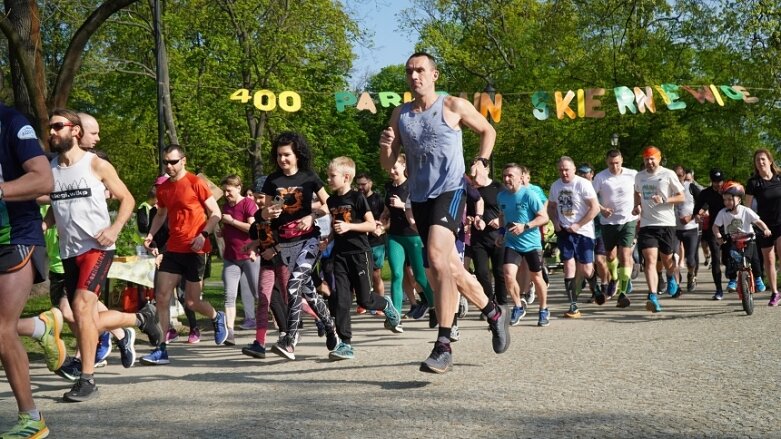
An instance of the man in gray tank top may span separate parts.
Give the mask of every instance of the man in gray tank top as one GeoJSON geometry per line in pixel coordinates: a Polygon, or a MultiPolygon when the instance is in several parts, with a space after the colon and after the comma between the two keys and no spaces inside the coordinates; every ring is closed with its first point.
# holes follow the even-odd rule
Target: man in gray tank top
{"type": "Polygon", "coordinates": [[[470,172],[473,176],[487,166],[496,135],[492,126],[467,100],[438,94],[434,87],[439,75],[435,61],[431,55],[420,52],[412,55],[406,62],[406,79],[414,97],[413,101],[398,107],[394,110],[388,127],[382,132],[380,140],[380,160],[384,169],[389,170],[394,166],[403,144],[407,157],[411,206],[417,227],[426,249],[427,264],[431,270],[439,330],[438,337],[430,356],[421,364],[420,371],[444,374],[452,365],[450,338],[454,315],[457,310],[459,291],[486,315],[493,335],[493,348],[496,353],[504,353],[509,346],[509,311],[489,301],[481,286],[465,269],[458,256],[455,245],[455,234],[463,215],[465,203],[464,176],[465,169],[461,125],[471,128],[480,138],[479,152],[472,162],[470,172]]]}

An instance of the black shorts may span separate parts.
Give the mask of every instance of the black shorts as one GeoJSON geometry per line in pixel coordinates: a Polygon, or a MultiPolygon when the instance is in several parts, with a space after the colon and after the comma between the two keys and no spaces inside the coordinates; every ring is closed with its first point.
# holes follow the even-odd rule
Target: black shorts
{"type": "Polygon", "coordinates": [[[438,225],[446,228],[452,232],[455,236],[461,225],[461,221],[464,212],[466,199],[464,190],[461,189],[443,193],[437,197],[420,203],[412,202],[411,205],[413,215],[420,236],[423,242],[424,246],[427,244],[429,232],[431,226],[438,225]]]}
{"type": "Polygon", "coordinates": [[[761,234],[757,235],[756,241],[759,248],[769,248],[774,246],[779,237],[781,237],[781,225],[776,225],[772,226],[768,226],[771,231],[771,236],[767,237],[761,234]]]}
{"type": "Polygon", "coordinates": [[[49,278],[50,284],[49,291],[51,303],[53,307],[59,307],[60,300],[64,297],[67,297],[66,293],[65,284],[65,277],[64,273],[58,273],[49,271],[49,278]]]}
{"type": "Polygon", "coordinates": [[[181,275],[187,282],[200,282],[203,278],[206,261],[206,255],[197,253],[178,253],[165,251],[164,255],[158,271],[181,275]]]}
{"type": "Polygon", "coordinates": [[[594,251],[595,255],[597,255],[606,256],[607,254],[606,248],[603,237],[601,234],[600,236],[595,238],[595,244],[594,251]]]}
{"type": "Polygon", "coordinates": [[[45,246],[40,245],[6,244],[0,246],[0,274],[13,273],[25,267],[28,262],[32,262],[34,281],[35,284],[46,281],[48,269],[48,259],[45,246]]]}
{"type": "Polygon", "coordinates": [[[533,250],[529,252],[519,252],[509,247],[505,247],[504,258],[504,264],[509,264],[520,265],[522,260],[526,260],[530,272],[536,273],[542,271],[542,256],[540,250],[533,250]]]}
{"type": "Polygon", "coordinates": [[[669,227],[661,226],[648,226],[646,227],[641,227],[638,236],[638,246],[641,251],[648,248],[657,248],[660,253],[667,255],[673,254],[677,249],[676,228],[673,226],[669,227]]]}

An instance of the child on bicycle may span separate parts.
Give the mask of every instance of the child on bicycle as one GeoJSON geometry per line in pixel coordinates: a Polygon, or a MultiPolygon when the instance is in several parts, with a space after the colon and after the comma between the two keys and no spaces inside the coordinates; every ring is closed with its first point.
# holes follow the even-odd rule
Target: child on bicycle
{"type": "MultiPolygon", "coordinates": [[[[725,242],[721,233],[722,227],[726,235],[733,236],[739,234],[746,234],[753,233],[752,225],[758,227],[765,236],[771,236],[771,231],[767,226],[752,209],[741,204],[745,191],[741,184],[733,181],[727,181],[722,188],[723,202],[726,207],[719,212],[714,221],[713,234],[721,246],[725,242]]],[[[745,251],[746,258],[750,261],[752,271],[755,276],[755,285],[756,291],[761,292],[766,289],[761,276],[760,262],[755,243],[753,241],[746,244],[745,251]]],[[[730,238],[727,254],[731,256],[723,259],[726,263],[726,274],[728,281],[727,291],[737,291],[737,273],[740,259],[732,256],[735,249],[730,238]]],[[[722,295],[718,292],[712,299],[721,301],[722,295]]]]}

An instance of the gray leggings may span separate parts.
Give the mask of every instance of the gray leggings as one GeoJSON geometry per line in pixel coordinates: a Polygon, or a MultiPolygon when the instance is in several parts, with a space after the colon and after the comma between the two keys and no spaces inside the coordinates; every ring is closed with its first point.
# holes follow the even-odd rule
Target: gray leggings
{"type": "Polygon", "coordinates": [[[257,296],[257,289],[260,266],[260,259],[256,258],[254,262],[248,259],[238,261],[224,260],[222,276],[225,292],[225,307],[235,308],[239,285],[242,293],[242,301],[244,306],[245,318],[250,319],[254,319],[255,313],[255,299],[257,296]]]}

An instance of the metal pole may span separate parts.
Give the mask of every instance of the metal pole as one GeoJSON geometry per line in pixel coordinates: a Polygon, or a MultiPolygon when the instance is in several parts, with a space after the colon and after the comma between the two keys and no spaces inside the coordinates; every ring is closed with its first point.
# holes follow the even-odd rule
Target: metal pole
{"type": "Polygon", "coordinates": [[[161,47],[163,43],[162,39],[161,24],[162,26],[160,0],[153,0],[153,18],[156,56],[157,103],[158,135],[158,155],[159,171],[158,175],[162,175],[164,171],[163,152],[165,148],[165,124],[163,99],[165,90],[163,80],[161,73],[161,66],[163,62],[161,47]]]}

